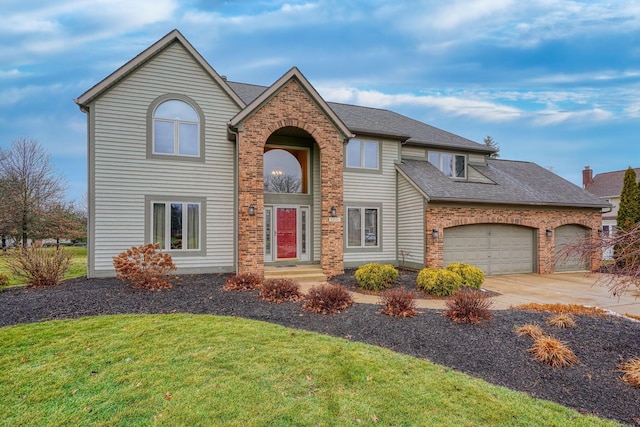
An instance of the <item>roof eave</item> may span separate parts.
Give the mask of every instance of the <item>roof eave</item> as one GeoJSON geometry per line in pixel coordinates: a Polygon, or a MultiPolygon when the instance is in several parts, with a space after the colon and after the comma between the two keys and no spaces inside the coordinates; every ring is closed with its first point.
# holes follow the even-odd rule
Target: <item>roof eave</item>
{"type": "Polygon", "coordinates": [[[601,209],[610,207],[610,204],[589,204],[577,203],[555,202],[515,201],[501,201],[477,199],[468,198],[464,199],[457,197],[432,197],[431,202],[456,202],[467,203],[490,204],[525,206],[544,206],[565,207],[591,209],[601,209]]]}
{"type": "Polygon", "coordinates": [[[497,152],[495,150],[491,150],[485,149],[481,147],[465,146],[454,145],[450,144],[433,142],[419,141],[409,139],[403,143],[406,145],[414,145],[422,147],[442,149],[456,149],[461,151],[474,152],[481,153],[486,155],[490,155],[497,152]]]}

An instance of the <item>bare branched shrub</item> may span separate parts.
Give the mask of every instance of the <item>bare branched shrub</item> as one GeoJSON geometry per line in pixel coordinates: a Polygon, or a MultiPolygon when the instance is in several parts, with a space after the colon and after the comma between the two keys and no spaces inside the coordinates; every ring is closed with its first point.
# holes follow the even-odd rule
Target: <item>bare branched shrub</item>
{"type": "Polygon", "coordinates": [[[382,313],[395,317],[414,317],[416,313],[416,309],[415,294],[411,291],[401,287],[384,290],[381,294],[380,301],[383,306],[382,313]]]}
{"type": "Polygon", "coordinates": [[[544,332],[539,325],[531,324],[526,324],[516,329],[516,333],[520,336],[525,335],[535,339],[543,336],[544,332]]]}
{"type": "Polygon", "coordinates": [[[20,249],[7,258],[7,263],[12,272],[16,275],[25,278],[29,286],[40,287],[52,286],[58,284],[68,269],[74,255],[61,249],[56,250],[33,247],[20,249]]]}
{"type": "Polygon", "coordinates": [[[153,290],[173,287],[169,281],[170,277],[169,272],[177,269],[170,254],[162,252],[158,252],[159,245],[150,243],[139,246],[134,246],[113,258],[114,265],[118,279],[131,283],[136,288],[142,288],[153,290]]]}
{"type": "Polygon", "coordinates": [[[572,328],[576,327],[576,323],[572,315],[568,313],[563,313],[556,315],[546,320],[548,325],[560,328],[572,328]]]}
{"type": "Polygon", "coordinates": [[[253,273],[244,273],[232,276],[226,279],[226,282],[223,289],[227,291],[250,291],[260,287],[263,282],[263,277],[257,274],[253,273]]]}
{"type": "Polygon", "coordinates": [[[491,311],[492,301],[481,291],[471,288],[457,290],[446,302],[447,310],[442,314],[456,322],[463,323],[472,323],[477,324],[484,320],[488,321],[492,319],[491,311]]]}
{"type": "Polygon", "coordinates": [[[619,370],[624,373],[622,380],[629,385],[633,387],[640,387],[640,358],[632,358],[627,360],[621,364],[619,370]]]}
{"type": "Polygon", "coordinates": [[[617,296],[621,295],[634,286],[640,289],[640,223],[628,230],[619,230],[615,236],[602,235],[597,238],[584,238],[564,247],[560,253],[560,257],[567,257],[577,255],[584,260],[589,260],[595,256],[600,257],[604,250],[615,248],[614,255],[614,263],[603,267],[598,272],[608,273],[598,276],[597,283],[607,286],[612,295],[617,296]]]}
{"type": "Polygon", "coordinates": [[[304,301],[303,308],[308,311],[326,314],[338,313],[353,305],[353,300],[350,294],[344,286],[328,284],[313,286],[309,291],[304,301]]]}
{"type": "Polygon", "coordinates": [[[565,367],[570,365],[579,363],[577,358],[573,352],[566,344],[551,336],[542,336],[540,337],[534,338],[534,342],[529,351],[533,356],[535,360],[545,363],[553,367],[565,367]]]}
{"type": "Polygon", "coordinates": [[[294,279],[279,278],[277,279],[269,279],[265,280],[260,288],[259,296],[264,300],[275,303],[281,303],[287,301],[296,301],[302,299],[303,295],[300,291],[300,286],[294,279]]]}

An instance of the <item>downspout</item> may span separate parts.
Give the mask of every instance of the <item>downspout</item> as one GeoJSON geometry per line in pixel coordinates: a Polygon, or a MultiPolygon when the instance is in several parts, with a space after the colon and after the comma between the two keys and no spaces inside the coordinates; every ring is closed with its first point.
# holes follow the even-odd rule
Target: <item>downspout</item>
{"type": "Polygon", "coordinates": [[[238,274],[239,270],[238,261],[238,184],[239,162],[239,136],[237,131],[232,128],[230,122],[227,129],[229,134],[233,135],[234,145],[234,193],[233,200],[234,198],[233,219],[233,231],[234,235],[233,242],[233,260],[235,273],[238,274]]]}

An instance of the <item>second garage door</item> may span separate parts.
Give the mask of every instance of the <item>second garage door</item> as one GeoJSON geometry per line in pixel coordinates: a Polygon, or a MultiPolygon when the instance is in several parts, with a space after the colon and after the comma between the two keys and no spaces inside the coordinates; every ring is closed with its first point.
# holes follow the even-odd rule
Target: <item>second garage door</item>
{"type": "Polygon", "coordinates": [[[493,224],[475,224],[444,229],[444,265],[459,262],[470,264],[482,269],[488,275],[527,273],[535,272],[535,240],[534,229],[515,225],[493,224]]]}
{"type": "Polygon", "coordinates": [[[573,251],[568,249],[567,246],[577,244],[583,239],[588,236],[588,230],[582,226],[576,225],[567,225],[556,228],[554,240],[555,246],[555,254],[556,258],[555,269],[556,272],[577,271],[587,270],[589,266],[589,259],[582,257],[578,250],[573,251]]]}

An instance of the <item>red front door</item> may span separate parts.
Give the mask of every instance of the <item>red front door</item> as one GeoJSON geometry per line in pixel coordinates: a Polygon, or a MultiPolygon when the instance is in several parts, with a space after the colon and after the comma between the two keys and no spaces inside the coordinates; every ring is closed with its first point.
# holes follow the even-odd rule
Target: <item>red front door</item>
{"type": "Polygon", "coordinates": [[[284,259],[297,258],[297,208],[277,208],[276,219],[277,222],[276,227],[277,231],[276,235],[277,251],[277,259],[284,259]]]}

